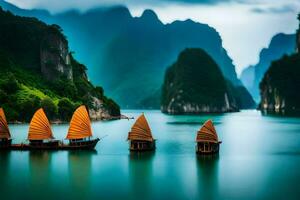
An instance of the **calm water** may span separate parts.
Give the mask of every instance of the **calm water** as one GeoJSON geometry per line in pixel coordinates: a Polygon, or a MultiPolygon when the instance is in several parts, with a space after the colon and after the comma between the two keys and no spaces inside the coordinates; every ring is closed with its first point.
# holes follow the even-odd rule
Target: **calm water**
{"type": "MultiPolygon", "coordinates": [[[[254,111],[208,116],[168,116],[155,111],[144,111],[157,141],[157,149],[155,153],[139,154],[130,154],[126,140],[127,133],[135,120],[124,120],[93,123],[94,134],[99,137],[104,137],[97,146],[95,152],[0,152],[0,199],[16,198],[61,199],[80,199],[84,198],[99,199],[238,199],[300,199],[300,118],[281,118],[261,116],[259,112],[254,111]],[[222,142],[219,157],[197,157],[194,152],[196,131],[207,118],[213,119],[222,142]]],[[[11,125],[11,130],[15,142],[22,142],[26,136],[29,125],[11,125]]],[[[63,139],[68,129],[68,125],[57,125],[52,128],[57,139],[63,139]]],[[[141,111],[125,111],[125,115],[137,117],[141,111]]]]}

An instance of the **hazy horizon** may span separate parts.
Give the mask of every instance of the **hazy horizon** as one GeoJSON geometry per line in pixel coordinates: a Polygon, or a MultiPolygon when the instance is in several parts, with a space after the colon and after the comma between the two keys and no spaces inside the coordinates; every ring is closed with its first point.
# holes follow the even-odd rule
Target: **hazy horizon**
{"type": "Polygon", "coordinates": [[[285,33],[290,34],[295,33],[298,26],[297,18],[297,14],[300,10],[300,1],[290,0],[279,0],[275,2],[271,0],[254,1],[248,0],[152,0],[139,1],[135,0],[118,0],[110,1],[106,0],[102,1],[92,0],[80,1],[82,0],[64,1],[53,0],[51,3],[41,0],[29,0],[25,1],[19,0],[6,0],[11,3],[21,8],[32,9],[45,9],[52,13],[62,12],[72,9],[76,9],[83,12],[97,7],[106,6],[122,5],[127,6],[133,16],[140,16],[145,9],[151,9],[155,11],[159,18],[164,23],[169,23],[175,20],[182,20],[191,19],[197,22],[208,24],[219,32],[223,40],[224,46],[236,66],[236,70],[239,76],[244,67],[258,63],[259,53],[263,47],[267,47],[272,37],[278,33],[285,33]]]}

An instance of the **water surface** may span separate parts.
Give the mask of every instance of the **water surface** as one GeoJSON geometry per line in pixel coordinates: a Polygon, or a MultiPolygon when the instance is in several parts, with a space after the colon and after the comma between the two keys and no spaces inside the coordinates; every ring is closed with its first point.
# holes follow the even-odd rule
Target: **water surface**
{"type": "MultiPolygon", "coordinates": [[[[32,198],[41,199],[80,199],[84,198],[97,199],[254,199],[300,199],[300,118],[285,118],[262,116],[258,111],[248,111],[219,115],[183,116],[170,116],[162,114],[158,111],[144,111],[157,141],[157,149],[155,153],[135,154],[130,154],[128,150],[127,134],[135,120],[123,120],[93,123],[93,129],[95,136],[103,138],[94,151],[89,152],[59,151],[17,152],[19,151],[0,152],[0,199],[32,198]],[[222,142],[219,156],[211,157],[200,157],[195,155],[195,142],[196,132],[204,121],[210,118],[216,123],[216,129],[222,142]]],[[[28,124],[23,125],[10,125],[15,143],[23,142],[27,135],[28,124]]],[[[61,139],[65,137],[68,127],[67,125],[53,125],[53,131],[56,138],[61,139]]],[[[142,111],[124,111],[124,115],[137,117],[142,111]]]]}

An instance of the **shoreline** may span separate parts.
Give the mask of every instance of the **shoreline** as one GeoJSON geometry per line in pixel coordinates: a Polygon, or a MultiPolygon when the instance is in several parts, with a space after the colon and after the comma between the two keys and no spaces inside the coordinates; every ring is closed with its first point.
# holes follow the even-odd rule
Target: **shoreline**
{"type": "MultiPolygon", "coordinates": [[[[107,118],[91,119],[91,122],[106,121],[118,120],[127,119],[127,120],[134,119],[134,117],[129,117],[125,115],[120,114],[122,115],[118,116],[112,116],[107,118]]],[[[50,119],[50,123],[53,124],[57,125],[64,124],[68,124],[71,122],[67,121],[57,120],[53,120],[51,121],[50,119]]],[[[8,124],[20,125],[23,124],[29,124],[30,122],[13,121],[9,121],[8,124]]]]}

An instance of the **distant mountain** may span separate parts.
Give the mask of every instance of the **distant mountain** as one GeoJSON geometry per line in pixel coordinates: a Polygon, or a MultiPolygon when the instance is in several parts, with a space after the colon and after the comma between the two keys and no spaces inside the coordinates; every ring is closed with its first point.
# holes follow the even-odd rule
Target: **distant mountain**
{"type": "Polygon", "coordinates": [[[120,6],[114,7],[93,9],[83,13],[73,10],[55,15],[51,15],[47,12],[42,10],[26,10],[20,9],[6,3],[6,9],[18,14],[28,16],[35,16],[49,23],[55,23],[61,26],[70,43],[70,48],[75,52],[74,56],[89,67],[88,73],[92,83],[101,84],[116,101],[120,103],[123,108],[145,108],[158,107],[159,98],[158,94],[162,83],[165,69],[170,66],[177,56],[183,49],[195,47],[204,49],[216,62],[220,68],[224,76],[235,85],[241,84],[237,77],[232,61],[223,47],[221,37],[215,29],[205,24],[198,23],[191,20],[182,21],[178,21],[168,24],[163,24],[152,10],[145,10],[141,17],[133,17],[127,8],[120,6]]]}
{"type": "Polygon", "coordinates": [[[259,93],[259,84],[263,77],[265,73],[271,65],[272,61],[276,60],[280,58],[285,54],[290,54],[294,52],[296,47],[295,43],[296,39],[295,34],[285,34],[281,33],[276,35],[275,35],[272,39],[268,47],[263,49],[260,53],[259,60],[259,61],[256,65],[252,66],[250,66],[243,71],[241,75],[241,80],[245,86],[249,91],[257,102],[259,102],[260,98],[259,93]]]}
{"type": "MultiPolygon", "coordinates": [[[[162,89],[161,106],[162,112],[173,114],[187,114],[210,113],[217,113],[237,111],[243,106],[249,106],[245,104],[239,104],[242,102],[247,102],[239,98],[245,95],[243,90],[241,88],[237,88],[225,79],[217,64],[203,49],[191,48],[183,50],[178,57],[176,62],[170,67],[166,71],[164,82],[162,89]]],[[[247,95],[245,99],[251,99],[250,95],[244,87],[247,95]]],[[[253,100],[249,104],[255,105],[253,100]]]]}
{"type": "Polygon", "coordinates": [[[118,105],[112,100],[105,97],[102,87],[96,87],[89,82],[86,73],[86,67],[74,59],[69,49],[68,42],[60,27],[56,25],[48,25],[34,18],[23,17],[15,16],[9,12],[3,11],[0,7],[0,107],[3,107],[9,121],[23,121],[28,122],[31,118],[33,114],[39,107],[43,107],[51,120],[70,120],[72,113],[79,104],[83,104],[87,105],[92,119],[109,118],[112,116],[120,116],[120,110],[118,105]]]}

